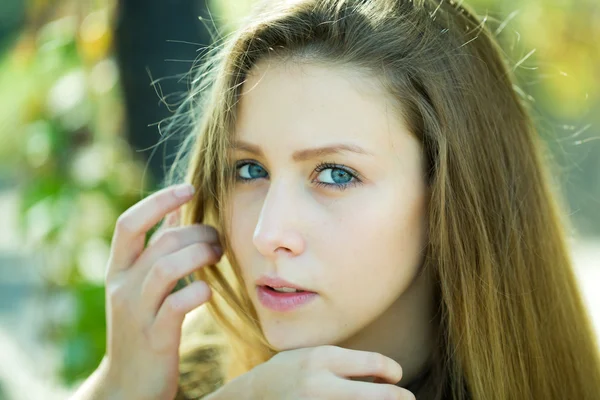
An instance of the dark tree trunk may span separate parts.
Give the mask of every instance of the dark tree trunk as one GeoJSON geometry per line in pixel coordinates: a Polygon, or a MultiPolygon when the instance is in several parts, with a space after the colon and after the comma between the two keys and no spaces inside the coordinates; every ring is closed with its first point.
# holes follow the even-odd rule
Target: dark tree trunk
{"type": "Polygon", "coordinates": [[[169,78],[161,81],[162,96],[166,96],[167,103],[172,104],[180,100],[180,95],[188,89],[188,79],[180,79],[181,75],[189,71],[193,61],[202,53],[197,50],[211,43],[210,36],[204,25],[197,17],[208,17],[207,0],[120,0],[116,21],[115,44],[124,96],[127,120],[126,137],[134,151],[141,152],[148,164],[148,171],[157,185],[163,181],[166,172],[172,161],[177,144],[174,138],[156,146],[161,139],[157,123],[172,114],[162,102],[151,84],[152,79],[169,78]],[[191,42],[197,45],[174,42],[173,41],[191,42]],[[187,60],[185,61],[164,61],[166,60],[187,60]]]}

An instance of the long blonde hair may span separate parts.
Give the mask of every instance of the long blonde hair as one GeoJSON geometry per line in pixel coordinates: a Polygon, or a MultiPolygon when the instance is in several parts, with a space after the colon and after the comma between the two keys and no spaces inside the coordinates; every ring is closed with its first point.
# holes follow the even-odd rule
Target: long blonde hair
{"type": "Polygon", "coordinates": [[[431,189],[429,208],[429,239],[424,264],[434,276],[440,330],[435,369],[436,400],[448,396],[454,399],[597,399],[600,394],[600,361],[596,339],[575,278],[564,228],[569,227],[560,194],[550,178],[545,149],[529,116],[528,103],[520,96],[502,49],[488,27],[468,7],[449,0],[299,0],[263,2],[243,25],[210,52],[195,75],[192,93],[171,123],[176,129],[190,128],[167,183],[185,180],[197,187],[197,197],[183,209],[184,223],[209,223],[219,230],[226,257],[218,264],[201,269],[192,278],[206,280],[215,295],[206,307],[222,340],[193,346],[182,355],[182,376],[198,378],[182,381],[182,390],[198,397],[269,359],[275,352],[262,334],[254,308],[245,291],[238,265],[228,243],[228,200],[233,178],[229,152],[241,87],[251,67],[265,57],[349,66],[365,71],[380,82],[397,102],[397,115],[422,142],[427,162],[427,182],[431,189]],[[208,350],[198,357],[191,356],[199,347],[208,350]]]}

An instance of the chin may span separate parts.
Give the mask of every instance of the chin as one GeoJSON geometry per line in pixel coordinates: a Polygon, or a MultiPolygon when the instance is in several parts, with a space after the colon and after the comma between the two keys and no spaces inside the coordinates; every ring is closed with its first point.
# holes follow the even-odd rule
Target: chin
{"type": "Polygon", "coordinates": [[[296,325],[292,323],[289,323],[284,320],[272,320],[263,325],[263,330],[266,340],[278,351],[292,350],[294,349],[320,346],[325,345],[332,345],[336,343],[340,340],[340,331],[334,327],[325,327],[333,329],[328,330],[324,328],[322,324],[317,324],[308,327],[306,323],[296,325]]]}
{"type": "Polygon", "coordinates": [[[329,343],[312,340],[307,337],[283,337],[277,336],[275,337],[267,336],[267,340],[276,351],[283,351],[297,349],[302,348],[313,347],[323,345],[329,343]]]}
{"type": "Polygon", "coordinates": [[[278,351],[290,350],[300,348],[313,347],[321,345],[330,344],[330,340],[327,340],[328,333],[322,329],[312,329],[308,327],[297,327],[285,326],[286,322],[282,321],[270,321],[267,325],[263,327],[263,331],[268,342],[278,351]]]}

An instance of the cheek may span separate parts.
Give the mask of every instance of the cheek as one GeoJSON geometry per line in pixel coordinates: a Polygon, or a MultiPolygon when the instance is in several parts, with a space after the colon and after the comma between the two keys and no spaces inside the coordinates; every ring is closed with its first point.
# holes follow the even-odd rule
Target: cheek
{"type": "MultiPolygon", "coordinates": [[[[245,260],[249,257],[252,251],[252,239],[256,225],[256,220],[252,204],[244,195],[233,195],[231,203],[230,242],[233,251],[238,261],[245,260]]],[[[242,265],[242,272],[245,272],[242,265]]]]}
{"type": "Polygon", "coordinates": [[[407,197],[406,193],[379,193],[368,199],[362,199],[361,204],[369,204],[368,208],[363,207],[339,219],[326,234],[326,242],[329,247],[328,254],[335,255],[336,260],[329,260],[329,265],[334,266],[327,274],[328,287],[335,288],[339,299],[346,303],[371,301],[376,303],[396,297],[408,287],[421,264],[421,250],[424,244],[425,223],[422,197],[407,197]]]}

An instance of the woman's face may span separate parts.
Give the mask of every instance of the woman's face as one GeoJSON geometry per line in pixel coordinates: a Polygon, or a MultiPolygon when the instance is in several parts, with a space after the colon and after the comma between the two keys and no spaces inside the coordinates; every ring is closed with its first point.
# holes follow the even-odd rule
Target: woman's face
{"type": "MultiPolygon", "coordinates": [[[[372,79],[346,68],[316,64],[288,64],[263,62],[254,67],[244,84],[236,122],[236,144],[232,152],[238,180],[233,191],[230,236],[232,249],[241,269],[248,293],[256,309],[266,338],[278,350],[338,343],[358,333],[386,311],[410,286],[422,262],[422,251],[426,238],[426,190],[421,146],[393,112],[390,100],[372,79]],[[305,304],[286,310],[265,306],[259,299],[267,288],[256,285],[263,275],[280,278],[316,293],[305,304]],[[345,149],[313,151],[331,146],[344,146],[345,149]]],[[[265,296],[284,297],[270,291],[265,296]]],[[[289,305],[290,298],[276,301],[289,305]]]]}

